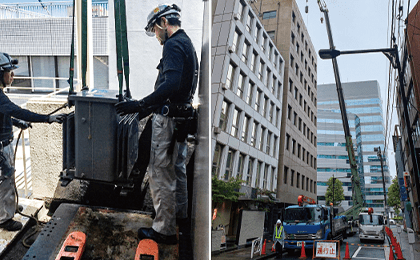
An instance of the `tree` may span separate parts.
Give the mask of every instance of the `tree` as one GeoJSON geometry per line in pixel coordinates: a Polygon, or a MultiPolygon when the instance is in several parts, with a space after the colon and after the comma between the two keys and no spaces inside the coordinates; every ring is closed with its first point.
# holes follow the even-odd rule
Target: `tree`
{"type": "Polygon", "coordinates": [[[388,190],[388,198],[387,202],[388,206],[393,207],[395,211],[396,214],[400,214],[399,213],[401,206],[400,194],[400,190],[398,182],[397,175],[392,181],[392,183],[388,190]]]}
{"type": "Polygon", "coordinates": [[[342,186],[342,182],[336,178],[331,177],[328,181],[327,183],[328,187],[325,196],[327,206],[328,205],[334,201],[334,206],[340,206],[342,201],[345,199],[344,195],[344,191],[342,186]],[[334,178],[335,182],[334,180],[334,190],[333,187],[333,178],[334,178]]]}
{"type": "Polygon", "coordinates": [[[212,198],[213,208],[217,208],[217,206],[225,201],[232,201],[236,202],[240,196],[245,194],[239,192],[239,190],[243,181],[237,178],[231,178],[230,180],[226,181],[220,180],[216,177],[212,177],[212,198]]]}

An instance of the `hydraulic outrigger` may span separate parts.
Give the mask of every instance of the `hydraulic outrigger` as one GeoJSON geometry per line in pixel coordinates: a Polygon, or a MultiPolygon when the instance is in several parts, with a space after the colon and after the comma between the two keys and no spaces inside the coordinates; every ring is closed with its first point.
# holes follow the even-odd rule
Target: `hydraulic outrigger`
{"type": "MultiPolygon", "coordinates": [[[[337,92],[338,94],[338,99],[343,123],[343,127],[346,140],[346,147],[348,154],[351,171],[352,189],[352,194],[353,206],[338,215],[343,215],[357,219],[359,214],[363,208],[365,204],[363,198],[361,190],[360,182],[360,178],[358,172],[357,167],[352,140],[352,135],[351,137],[349,126],[346,108],[343,93],[336,57],[332,57],[332,62],[333,66],[337,92]]],[[[326,25],[329,42],[330,50],[336,50],[333,42],[331,28],[329,19],[328,10],[324,1],[317,0],[320,10],[324,14],[326,25]]]]}

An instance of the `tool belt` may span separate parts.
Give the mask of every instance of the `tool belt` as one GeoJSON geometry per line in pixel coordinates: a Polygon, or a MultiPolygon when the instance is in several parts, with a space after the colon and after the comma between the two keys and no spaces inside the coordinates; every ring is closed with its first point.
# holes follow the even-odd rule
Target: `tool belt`
{"type": "Polygon", "coordinates": [[[158,109],[157,113],[165,116],[173,118],[175,123],[174,133],[173,133],[170,146],[168,150],[168,154],[171,155],[173,152],[175,142],[183,142],[187,139],[188,135],[195,135],[197,132],[197,126],[198,114],[197,110],[193,108],[191,104],[187,103],[182,104],[167,104],[158,109]]]}

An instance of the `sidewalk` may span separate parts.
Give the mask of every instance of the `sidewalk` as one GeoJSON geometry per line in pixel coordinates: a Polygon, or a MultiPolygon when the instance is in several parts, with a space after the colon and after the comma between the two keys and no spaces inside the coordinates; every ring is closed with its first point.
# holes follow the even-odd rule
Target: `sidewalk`
{"type": "Polygon", "coordinates": [[[391,229],[393,233],[400,245],[402,250],[403,256],[406,260],[411,260],[415,260],[420,259],[420,239],[419,235],[415,233],[415,243],[413,244],[414,258],[412,259],[411,256],[410,246],[411,246],[408,241],[408,235],[405,229],[399,234],[397,231],[397,226],[395,225],[391,225],[391,229]]]}
{"type": "MultiPolygon", "coordinates": [[[[242,247],[238,249],[235,245],[235,247],[228,248],[219,252],[213,252],[211,258],[213,260],[220,260],[241,259],[251,259],[251,252],[252,248],[251,246],[247,247],[242,247]]],[[[269,242],[267,239],[266,246],[266,254],[264,255],[260,255],[259,253],[255,254],[254,255],[252,259],[265,259],[274,258],[274,257],[276,253],[271,251],[272,244],[273,244],[271,240],[269,242]]]]}

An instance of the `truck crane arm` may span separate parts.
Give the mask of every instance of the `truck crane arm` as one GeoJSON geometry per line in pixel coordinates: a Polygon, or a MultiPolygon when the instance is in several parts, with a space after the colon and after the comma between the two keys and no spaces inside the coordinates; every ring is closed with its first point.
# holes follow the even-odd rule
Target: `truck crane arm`
{"type": "MultiPolygon", "coordinates": [[[[335,56],[332,60],[337,91],[338,95],[338,99],[343,123],[343,127],[346,141],[346,149],[348,153],[349,160],[351,171],[352,194],[353,206],[340,214],[357,219],[359,214],[364,206],[364,202],[360,184],[360,178],[358,173],[356,161],[354,153],[354,149],[350,132],[347,114],[339,72],[338,68],[338,64],[335,56]]],[[[323,0],[317,0],[320,10],[324,14],[329,42],[330,50],[334,50],[335,48],[333,41],[331,27],[328,12],[327,6],[323,0]]]]}

